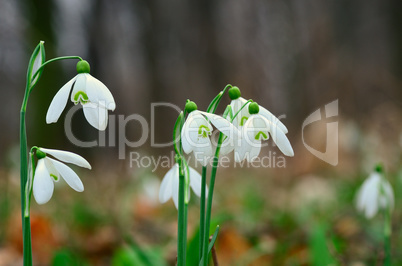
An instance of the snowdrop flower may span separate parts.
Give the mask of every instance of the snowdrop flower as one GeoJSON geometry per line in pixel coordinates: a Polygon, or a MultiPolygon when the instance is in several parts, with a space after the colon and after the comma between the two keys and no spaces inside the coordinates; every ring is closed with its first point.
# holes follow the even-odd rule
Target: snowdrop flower
{"type": "Polygon", "coordinates": [[[89,63],[84,60],[77,62],[77,70],[78,74],[61,88],[54,97],[49,107],[46,117],[46,121],[48,124],[57,122],[66,105],[71,89],[72,91],[70,99],[75,104],[82,103],[84,114],[87,120],[91,125],[99,130],[106,130],[108,119],[108,110],[114,110],[116,106],[113,96],[105,85],[100,81],[93,77],[89,74],[90,68],[89,63]]]}
{"type": "Polygon", "coordinates": [[[54,188],[54,182],[58,182],[61,176],[65,180],[70,187],[79,192],[84,191],[84,186],[77,174],[69,167],[60,161],[73,164],[90,169],[92,168],[89,163],[82,157],[71,152],[51,149],[39,148],[36,151],[36,155],[38,160],[34,175],[33,186],[33,194],[35,199],[38,204],[43,204],[49,201],[52,196],[54,188]],[[47,157],[48,154],[59,160],[57,160],[47,157]]]}
{"type": "Polygon", "coordinates": [[[390,184],[381,173],[376,171],[372,172],[362,185],[357,194],[356,201],[356,207],[358,211],[363,213],[367,219],[373,218],[380,209],[393,209],[394,203],[394,195],[393,190],[390,184]]]}
{"type": "Polygon", "coordinates": [[[213,149],[210,137],[213,129],[212,124],[221,132],[230,139],[239,131],[228,121],[220,116],[213,114],[197,110],[197,106],[193,101],[188,101],[186,105],[186,109],[189,114],[183,126],[181,133],[182,148],[186,154],[193,152],[197,160],[200,161],[204,167],[213,154],[213,149]]]}
{"type": "MultiPolygon", "coordinates": [[[[171,197],[177,210],[178,208],[179,181],[179,165],[176,163],[165,175],[162,181],[159,192],[159,202],[163,203],[167,202],[171,197]]],[[[185,169],[185,178],[188,179],[189,177],[189,184],[195,194],[200,198],[201,192],[201,175],[194,169],[189,166],[189,174],[185,169]]],[[[188,201],[190,197],[190,193],[188,193],[188,201]]],[[[205,192],[208,193],[208,187],[205,192]]]]}
{"type": "Polygon", "coordinates": [[[245,159],[251,161],[257,158],[261,150],[262,145],[260,141],[269,139],[269,134],[278,147],[284,155],[292,157],[294,153],[291,145],[285,134],[278,126],[261,114],[259,114],[260,107],[257,103],[254,102],[249,104],[248,108],[247,108],[250,115],[240,130],[241,134],[237,135],[237,139],[229,140],[225,140],[222,151],[223,154],[229,153],[233,148],[235,152],[235,161],[239,162],[245,159]]]}
{"type": "MultiPolygon", "coordinates": [[[[247,101],[247,100],[241,97],[241,93],[239,87],[233,87],[228,90],[229,96],[232,100],[230,104],[232,108],[233,115],[235,115],[247,101]]],[[[259,114],[269,121],[286,134],[288,131],[285,125],[281,121],[265,108],[261,106],[259,106],[260,109],[259,114]]],[[[251,114],[249,112],[248,107],[250,103],[248,103],[233,120],[233,124],[238,128],[243,126],[251,114]]]]}

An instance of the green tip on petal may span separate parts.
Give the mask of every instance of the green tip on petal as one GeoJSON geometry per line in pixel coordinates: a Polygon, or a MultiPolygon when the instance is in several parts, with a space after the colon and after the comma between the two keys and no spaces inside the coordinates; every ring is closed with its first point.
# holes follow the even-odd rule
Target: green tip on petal
{"type": "Polygon", "coordinates": [[[41,150],[37,149],[36,152],[36,156],[38,159],[38,160],[46,157],[46,153],[42,152],[41,150]]]}
{"type": "Polygon", "coordinates": [[[375,171],[379,173],[383,173],[383,165],[380,163],[378,163],[375,167],[375,171]]]}
{"type": "Polygon", "coordinates": [[[197,106],[195,102],[188,100],[185,106],[185,109],[187,113],[191,113],[192,111],[197,110],[197,106]]]}
{"type": "Polygon", "coordinates": [[[232,100],[234,100],[238,99],[241,95],[240,89],[237,87],[234,87],[230,88],[228,92],[229,96],[232,100]]]}
{"type": "Polygon", "coordinates": [[[249,104],[249,113],[252,114],[258,114],[259,112],[259,105],[255,102],[253,102],[249,104]]]}
{"type": "Polygon", "coordinates": [[[90,73],[90,67],[89,63],[85,60],[82,60],[78,62],[76,68],[78,73],[90,73]]]}

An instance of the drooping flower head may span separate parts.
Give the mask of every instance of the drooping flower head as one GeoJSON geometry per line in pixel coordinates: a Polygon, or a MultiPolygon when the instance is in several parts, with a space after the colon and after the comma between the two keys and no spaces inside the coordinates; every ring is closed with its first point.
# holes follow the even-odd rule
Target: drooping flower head
{"type": "MultiPolygon", "coordinates": [[[[241,98],[241,93],[239,87],[231,87],[228,92],[229,96],[232,100],[230,104],[232,108],[233,116],[241,109],[240,113],[234,118],[233,123],[238,128],[243,127],[250,115],[248,106],[251,104],[246,102],[248,101],[242,97],[241,98]],[[247,103],[247,105],[241,110],[242,106],[247,103]]],[[[259,114],[276,126],[286,134],[288,133],[286,126],[275,116],[265,108],[259,105],[259,114]]]]}
{"type": "Polygon", "coordinates": [[[356,207],[358,211],[364,214],[367,219],[373,218],[379,210],[392,210],[394,206],[394,195],[392,187],[388,181],[384,176],[381,168],[377,168],[376,171],[372,172],[369,176],[364,182],[360,188],[357,194],[356,201],[356,207]]]}
{"type": "Polygon", "coordinates": [[[105,85],[100,81],[90,75],[90,67],[88,62],[84,60],[77,62],[77,70],[78,74],[61,88],[54,97],[49,107],[46,117],[46,121],[48,124],[57,122],[67,103],[71,91],[70,100],[76,104],[80,103],[83,107],[84,114],[87,120],[91,125],[99,130],[106,130],[108,119],[108,110],[114,111],[116,105],[113,96],[105,85]]]}
{"type": "Polygon", "coordinates": [[[239,138],[232,140],[224,140],[222,152],[224,154],[228,153],[233,149],[235,153],[235,161],[239,162],[245,159],[251,161],[257,158],[261,150],[262,144],[262,140],[268,140],[270,135],[275,143],[284,155],[292,157],[294,154],[292,147],[288,139],[282,129],[280,129],[277,125],[260,113],[260,106],[255,102],[248,104],[248,111],[249,117],[244,119],[245,122],[242,122],[240,133],[242,133],[236,136],[239,138]]]}
{"type": "Polygon", "coordinates": [[[230,138],[233,137],[234,132],[239,131],[230,122],[220,116],[206,112],[197,110],[197,106],[193,101],[188,101],[186,105],[186,110],[189,114],[182,128],[181,135],[182,146],[185,153],[189,153],[194,152],[195,157],[204,167],[213,154],[213,147],[210,138],[213,129],[212,124],[221,132],[230,138]]]}
{"type": "MultiPolygon", "coordinates": [[[[166,202],[171,198],[172,198],[176,208],[178,209],[179,180],[179,165],[176,163],[165,175],[162,181],[159,192],[159,200],[162,204],[166,202]]],[[[197,196],[200,197],[201,193],[201,175],[194,169],[188,166],[188,173],[186,170],[184,171],[185,179],[189,179],[189,185],[197,196]]],[[[190,194],[188,191],[188,199],[190,198],[190,194]]],[[[209,188],[206,188],[207,193],[209,188]]]]}
{"type": "Polygon", "coordinates": [[[38,160],[33,179],[33,194],[35,199],[38,204],[43,204],[49,201],[52,196],[54,189],[54,182],[59,182],[61,177],[65,180],[70,187],[79,192],[84,191],[84,187],[82,182],[76,173],[69,167],[62,162],[75,164],[75,165],[86,168],[91,169],[90,164],[82,157],[71,152],[51,149],[39,148],[36,151],[36,155],[38,160]],[[57,160],[50,158],[46,155],[50,155],[59,160],[57,160]]]}

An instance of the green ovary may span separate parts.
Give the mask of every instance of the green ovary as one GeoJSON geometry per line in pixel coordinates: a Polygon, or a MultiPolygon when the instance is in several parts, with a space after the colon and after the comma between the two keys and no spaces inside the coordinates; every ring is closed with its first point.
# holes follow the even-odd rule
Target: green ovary
{"type": "Polygon", "coordinates": [[[87,103],[89,101],[88,97],[86,93],[82,91],[78,91],[74,96],[74,102],[76,103],[81,102],[83,104],[87,103]]]}
{"type": "Polygon", "coordinates": [[[205,138],[209,135],[211,134],[210,131],[210,130],[207,126],[203,125],[202,124],[199,128],[198,133],[199,136],[205,138]]]}
{"type": "Polygon", "coordinates": [[[267,139],[268,138],[267,134],[263,133],[265,132],[260,131],[256,134],[255,139],[258,140],[259,140],[261,135],[263,136],[263,139],[267,139]]]}

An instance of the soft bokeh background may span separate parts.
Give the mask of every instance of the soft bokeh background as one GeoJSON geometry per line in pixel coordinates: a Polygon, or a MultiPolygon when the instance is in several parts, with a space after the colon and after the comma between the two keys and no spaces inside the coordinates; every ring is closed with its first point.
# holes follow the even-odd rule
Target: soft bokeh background
{"type": "MultiPolygon", "coordinates": [[[[0,265],[21,264],[22,250],[20,228],[18,150],[19,110],[23,95],[28,59],[39,40],[45,40],[47,59],[65,55],[79,55],[90,62],[92,75],[103,81],[114,95],[118,107],[110,116],[109,128],[115,128],[116,135],[107,130],[106,136],[119,143],[119,133],[132,142],[142,137],[143,129],[138,121],[129,121],[124,128],[117,121],[133,114],[142,115],[149,123],[149,134],[145,144],[135,148],[125,147],[125,159],[118,159],[119,149],[108,140],[105,147],[81,148],[70,142],[64,132],[64,115],[57,124],[46,125],[45,114],[52,98],[59,88],[75,75],[75,61],[65,61],[52,64],[47,67],[28,104],[28,144],[73,151],[86,157],[94,167],[92,171],[77,169],[86,189],[84,193],[77,193],[60,181],[50,202],[42,206],[32,203],[32,226],[34,261],[41,265],[152,265],[174,264],[176,249],[176,211],[171,201],[160,206],[157,195],[160,181],[168,169],[167,165],[143,167],[130,163],[130,152],[137,152],[142,156],[171,156],[172,147],[154,147],[151,143],[151,132],[157,143],[168,142],[178,112],[171,108],[157,108],[154,113],[155,123],[151,125],[151,103],[167,102],[182,107],[188,98],[196,101],[200,109],[206,109],[211,99],[229,83],[240,87],[243,97],[254,99],[277,115],[283,115],[295,153],[294,158],[286,158],[286,167],[233,167],[219,168],[213,209],[214,224],[221,224],[221,232],[217,242],[217,254],[222,265],[309,265],[382,263],[382,215],[368,222],[354,210],[354,196],[358,187],[378,161],[384,164],[387,177],[395,188],[396,206],[393,217],[393,256],[395,261],[402,261],[402,255],[398,248],[402,243],[400,202],[402,189],[401,149],[402,145],[402,2],[394,0],[318,1],[168,1],[44,0],[26,1],[0,0],[0,90],[2,97],[0,119],[0,265]],[[340,115],[329,122],[339,122],[339,164],[334,166],[315,158],[302,143],[302,124],[309,114],[338,98],[340,115]]],[[[319,121],[305,128],[305,141],[317,150],[325,151],[326,121],[319,121]]],[[[80,110],[73,118],[72,129],[76,137],[83,140],[99,140],[98,132],[87,123],[80,110]]],[[[189,248],[197,242],[198,198],[192,197],[189,213],[189,248]]],[[[280,157],[280,151],[270,142],[260,156],[280,157]]],[[[230,101],[226,95],[219,110],[230,101]]]]}

